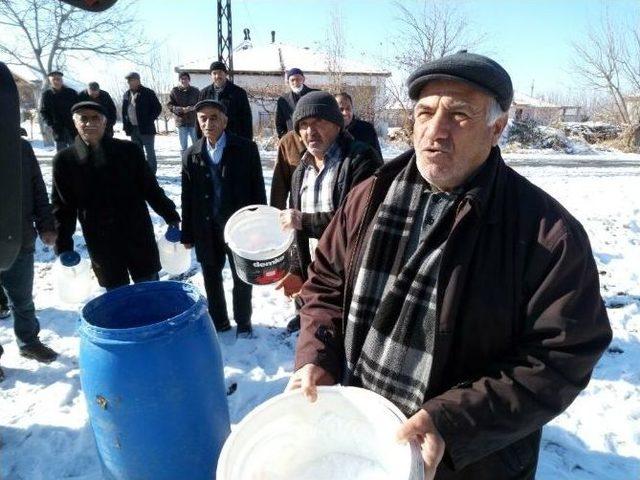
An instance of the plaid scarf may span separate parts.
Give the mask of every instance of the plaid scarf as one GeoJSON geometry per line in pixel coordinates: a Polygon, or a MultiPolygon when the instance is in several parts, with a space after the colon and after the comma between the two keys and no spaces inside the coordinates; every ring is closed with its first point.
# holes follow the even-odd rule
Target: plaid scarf
{"type": "Polygon", "coordinates": [[[417,217],[425,184],[418,171],[414,157],[392,183],[374,221],[370,240],[366,248],[356,280],[345,331],[345,347],[347,370],[346,383],[357,383],[388,398],[408,416],[421,408],[428,385],[432,362],[436,323],[437,276],[448,229],[441,226],[453,217],[445,212],[439,218],[431,231],[420,240],[415,251],[405,253],[414,222],[420,221],[417,217]]]}

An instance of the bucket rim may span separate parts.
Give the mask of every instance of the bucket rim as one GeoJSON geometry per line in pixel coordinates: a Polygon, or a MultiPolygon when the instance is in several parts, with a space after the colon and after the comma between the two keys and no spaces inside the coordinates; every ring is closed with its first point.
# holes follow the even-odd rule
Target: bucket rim
{"type": "MultiPolygon", "coordinates": [[[[296,390],[286,391],[272,397],[256,407],[244,416],[231,432],[224,444],[219,456],[216,473],[216,478],[222,479],[225,473],[222,469],[228,462],[228,458],[239,434],[242,425],[257,417],[274,404],[290,397],[302,395],[301,389],[294,389],[296,390]]],[[[405,422],[407,418],[398,407],[386,398],[370,390],[358,387],[348,386],[344,386],[339,385],[321,386],[317,386],[318,397],[323,393],[329,393],[338,394],[345,391],[352,392],[357,395],[365,395],[380,403],[390,411],[400,422],[405,422]]],[[[412,463],[418,463],[422,467],[422,459],[419,444],[415,441],[410,441],[408,445],[410,452],[410,458],[412,463]]],[[[424,469],[418,467],[416,471],[418,476],[417,480],[423,480],[424,476],[424,469]]],[[[413,471],[413,464],[409,471],[413,471]]],[[[406,480],[414,480],[414,476],[412,478],[406,480]]]]}
{"type": "Polygon", "coordinates": [[[142,338],[153,338],[170,331],[174,332],[183,328],[191,321],[199,318],[202,310],[206,310],[206,304],[202,296],[195,286],[183,282],[166,280],[164,281],[156,281],[127,285],[108,291],[92,299],[81,309],[78,328],[79,336],[85,336],[93,341],[114,342],[126,342],[135,338],[137,342],[142,338]],[[141,292],[149,293],[150,288],[156,296],[171,291],[182,291],[194,300],[193,304],[179,314],[148,325],[126,328],[110,328],[93,325],[86,320],[86,316],[109,302],[131,296],[132,293],[141,292]]]}

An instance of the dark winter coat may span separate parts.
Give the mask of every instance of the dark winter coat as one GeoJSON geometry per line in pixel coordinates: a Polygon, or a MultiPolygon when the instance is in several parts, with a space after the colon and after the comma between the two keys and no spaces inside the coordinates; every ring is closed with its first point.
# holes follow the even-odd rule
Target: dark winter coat
{"type": "Polygon", "coordinates": [[[229,81],[227,81],[217,97],[213,84],[206,87],[200,91],[199,100],[208,99],[218,100],[226,106],[228,121],[226,131],[247,139],[252,141],[253,137],[252,115],[246,91],[242,88],[229,81]]]}
{"type": "Polygon", "coordinates": [[[105,109],[107,121],[106,133],[109,137],[113,137],[113,128],[117,119],[117,112],[115,104],[109,93],[103,90],[99,90],[99,95],[95,98],[90,95],[87,90],[83,90],[78,95],[78,101],[92,101],[100,104],[105,109]]]}
{"type": "MultiPolygon", "coordinates": [[[[335,176],[333,190],[333,202],[336,208],[342,205],[347,195],[357,184],[370,177],[382,164],[382,160],[379,156],[369,145],[356,141],[348,134],[340,133],[337,141],[340,145],[342,158],[335,176]]],[[[309,238],[319,239],[331,221],[335,212],[320,212],[318,213],[302,213],[302,230],[295,230],[295,251],[298,255],[293,255],[294,263],[291,268],[292,272],[304,278],[307,276],[307,269],[312,260],[309,250],[309,238]]],[[[305,166],[301,164],[294,171],[291,181],[290,207],[299,211],[301,207],[300,191],[304,177],[305,166]]]]}
{"type": "Polygon", "coordinates": [[[23,182],[22,197],[23,201],[22,206],[23,218],[22,241],[21,250],[25,253],[34,252],[36,234],[55,231],[54,219],[51,206],[39,164],[29,142],[21,138],[22,157],[22,176],[23,182]]]}
{"type": "MultiPolygon", "coordinates": [[[[155,122],[163,109],[154,91],[141,85],[139,88],[139,92],[136,103],[136,115],[140,134],[147,135],[156,133],[155,122]]],[[[132,125],[129,118],[128,111],[128,107],[132,92],[128,89],[124,94],[123,98],[122,111],[123,127],[126,134],[130,136],[132,131],[132,125]]]]}
{"type": "Polygon", "coordinates": [[[74,138],[77,133],[72,117],[71,108],[74,104],[78,102],[78,93],[73,89],[63,85],[61,89],[57,91],[52,88],[48,88],[43,92],[40,105],[40,114],[45,123],[52,129],[54,138],[57,141],[67,138],[74,138]]]}
{"type": "Polygon", "coordinates": [[[293,130],[292,115],[297,103],[301,97],[312,91],[317,91],[304,85],[299,95],[291,90],[278,98],[275,118],[275,122],[278,138],[282,138],[287,132],[293,130]]]}
{"type": "Polygon", "coordinates": [[[355,140],[368,144],[376,150],[382,159],[382,153],[377,134],[374,127],[371,123],[364,121],[354,117],[347,127],[346,125],[345,130],[353,136],[355,140]]]}
{"type": "Polygon", "coordinates": [[[207,264],[217,263],[218,255],[224,255],[223,229],[229,217],[239,209],[252,204],[266,204],[266,194],[260,159],[256,143],[227,132],[226,144],[220,164],[222,181],[221,200],[222,204],[218,208],[218,217],[214,217],[214,207],[213,202],[214,194],[208,155],[206,151],[206,139],[202,138],[187,149],[183,155],[182,184],[182,243],[195,244],[197,258],[199,262],[207,264]]]}
{"type": "Polygon", "coordinates": [[[200,91],[197,87],[190,86],[186,89],[181,86],[176,86],[171,90],[169,102],[167,104],[170,110],[175,116],[175,123],[177,127],[184,126],[195,126],[196,118],[195,110],[185,113],[177,111],[176,107],[193,107],[198,101],[200,91]]]}
{"type": "MultiPolygon", "coordinates": [[[[542,426],[561,413],[586,386],[597,361],[611,340],[611,330],[599,289],[599,279],[588,238],[581,225],[558,202],[504,164],[497,146],[462,198],[444,250],[437,283],[437,317],[432,370],[423,408],[428,411],[446,444],[446,453],[435,478],[461,480],[534,479],[542,426]]],[[[342,378],[344,354],[343,334],[356,276],[371,233],[372,221],[394,178],[413,157],[413,149],[388,163],[371,178],[355,188],[320,240],[315,261],[309,269],[309,279],[302,289],[301,330],[296,353],[296,369],[308,363],[321,365],[338,381],[342,378]]]]}
{"type": "Polygon", "coordinates": [[[53,160],[53,183],[52,202],[58,236],[56,243],[56,253],[72,250],[74,246],[73,235],[76,228],[76,218],[80,221],[84,237],[99,283],[104,286],[114,285],[114,277],[108,266],[112,263],[119,266],[125,258],[134,278],[152,275],[160,270],[159,255],[147,203],[168,223],[180,222],[180,218],[172,201],[166,196],[149,167],[141,148],[130,141],[104,138],[101,143],[102,153],[92,153],[80,137],[76,137],[75,144],[57,153],[53,160]]]}

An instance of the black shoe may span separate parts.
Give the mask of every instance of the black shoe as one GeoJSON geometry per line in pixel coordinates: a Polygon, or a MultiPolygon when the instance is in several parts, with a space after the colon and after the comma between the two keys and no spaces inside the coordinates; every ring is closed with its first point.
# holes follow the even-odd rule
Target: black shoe
{"type": "Polygon", "coordinates": [[[246,339],[253,338],[252,329],[252,328],[251,324],[239,324],[241,325],[237,325],[236,336],[236,338],[244,338],[246,339]]]}
{"type": "Polygon", "coordinates": [[[296,332],[300,330],[300,316],[296,314],[296,315],[291,318],[287,324],[286,328],[287,332],[291,334],[296,332]]]}
{"type": "Polygon", "coordinates": [[[219,333],[222,333],[231,330],[232,327],[231,327],[230,323],[227,322],[227,323],[220,326],[216,325],[215,326],[216,331],[219,333]]]}
{"type": "Polygon", "coordinates": [[[5,375],[3,370],[0,366],[0,382],[1,382],[5,379],[5,375]]]}
{"type": "Polygon", "coordinates": [[[26,358],[34,359],[39,362],[46,363],[51,363],[57,358],[58,354],[53,350],[42,343],[38,339],[38,341],[31,343],[20,348],[20,355],[26,358]]]}
{"type": "Polygon", "coordinates": [[[0,320],[6,319],[10,317],[11,315],[11,310],[7,307],[0,307],[0,320]]]}

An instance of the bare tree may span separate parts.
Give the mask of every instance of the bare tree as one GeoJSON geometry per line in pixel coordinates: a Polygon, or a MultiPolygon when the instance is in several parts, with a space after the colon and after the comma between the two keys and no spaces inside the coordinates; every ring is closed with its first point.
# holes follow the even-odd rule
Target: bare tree
{"type": "Polygon", "coordinates": [[[405,70],[412,70],[429,61],[439,58],[463,48],[467,48],[471,45],[476,46],[484,41],[486,36],[482,34],[474,34],[474,29],[463,13],[454,6],[453,2],[438,2],[434,0],[423,0],[415,9],[399,1],[393,2],[399,13],[397,20],[401,27],[397,31],[398,38],[393,42],[396,52],[395,59],[398,66],[405,70]]]}
{"type": "Polygon", "coordinates": [[[0,42],[0,56],[4,57],[8,64],[23,65],[40,74],[45,79],[48,71],[64,68],[68,59],[97,55],[122,58],[128,58],[144,53],[147,43],[142,33],[137,27],[137,19],[133,0],[122,0],[108,11],[100,14],[93,14],[58,1],[48,0],[0,0],[0,29],[2,36],[0,42]]]}
{"type": "Polygon", "coordinates": [[[626,85],[640,82],[640,75],[636,79],[633,70],[637,59],[631,59],[632,55],[640,55],[640,50],[635,50],[632,42],[633,32],[613,20],[609,15],[605,14],[597,27],[593,27],[588,30],[586,39],[574,42],[573,46],[575,57],[573,64],[575,70],[587,85],[597,90],[604,90],[610,95],[620,119],[624,123],[630,123],[630,118],[624,91],[626,85]]]}
{"type": "Polygon", "coordinates": [[[164,122],[164,132],[168,134],[169,128],[169,122],[173,116],[168,106],[169,96],[171,91],[177,80],[177,74],[173,74],[174,66],[179,63],[168,49],[163,49],[155,48],[145,57],[144,66],[141,73],[142,77],[141,82],[145,85],[154,90],[162,106],[162,111],[158,120],[164,122]]]}
{"type": "Polygon", "coordinates": [[[344,89],[343,67],[342,63],[344,56],[346,38],[344,33],[343,18],[337,4],[330,12],[329,23],[326,31],[325,38],[326,69],[329,75],[329,83],[328,87],[334,94],[344,89]]]}

